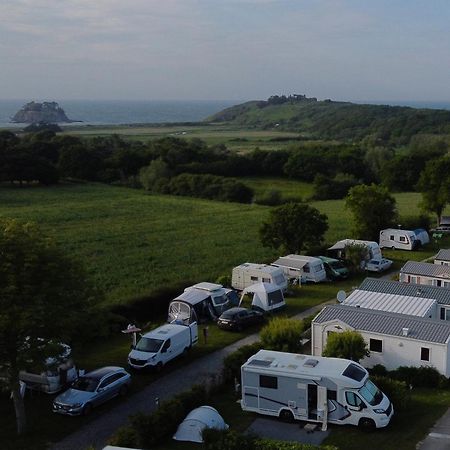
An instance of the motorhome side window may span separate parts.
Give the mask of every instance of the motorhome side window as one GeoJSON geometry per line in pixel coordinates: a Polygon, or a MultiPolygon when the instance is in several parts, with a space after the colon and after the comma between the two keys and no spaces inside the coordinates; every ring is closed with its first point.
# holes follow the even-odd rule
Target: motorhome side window
{"type": "Polygon", "coordinates": [[[264,278],[263,276],[262,281],[266,283],[270,283],[271,280],[268,278],[264,278]]]}
{"type": "Polygon", "coordinates": [[[371,337],[369,344],[369,350],[374,352],[378,352],[381,353],[382,351],[383,344],[382,340],[376,339],[372,339],[371,337]]]}
{"type": "Polygon", "coordinates": [[[256,276],[252,276],[250,277],[251,281],[258,281],[258,277],[256,276]]]}
{"type": "Polygon", "coordinates": [[[278,387],[278,381],[277,377],[268,376],[264,375],[260,375],[259,380],[260,387],[272,389],[277,389],[278,387]]]}
{"type": "Polygon", "coordinates": [[[346,399],[348,405],[352,406],[357,407],[361,406],[363,403],[359,396],[355,394],[356,393],[350,391],[346,391],[345,395],[346,399]]]}
{"type": "Polygon", "coordinates": [[[406,237],[404,236],[400,236],[400,242],[406,242],[406,237]]]}

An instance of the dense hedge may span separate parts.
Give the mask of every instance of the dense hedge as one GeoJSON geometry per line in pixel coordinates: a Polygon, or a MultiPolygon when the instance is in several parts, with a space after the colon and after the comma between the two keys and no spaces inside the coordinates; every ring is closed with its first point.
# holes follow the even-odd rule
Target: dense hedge
{"type": "Polygon", "coordinates": [[[234,352],[228,355],[224,360],[223,377],[225,381],[233,381],[236,377],[239,381],[241,377],[241,367],[249,358],[251,356],[258,352],[262,347],[261,342],[256,342],[256,343],[248,345],[243,346],[234,352]]]}
{"type": "Polygon", "coordinates": [[[305,330],[303,321],[280,317],[275,317],[266,325],[262,329],[260,333],[261,344],[263,348],[270,350],[289,352],[295,353],[301,351],[302,346],[300,341],[302,332],[305,330]]]}
{"type": "Polygon", "coordinates": [[[371,379],[378,388],[384,393],[385,393],[392,403],[393,403],[395,410],[402,410],[407,409],[411,399],[410,391],[409,387],[406,382],[397,380],[384,376],[375,376],[377,375],[371,377],[371,379]]]}

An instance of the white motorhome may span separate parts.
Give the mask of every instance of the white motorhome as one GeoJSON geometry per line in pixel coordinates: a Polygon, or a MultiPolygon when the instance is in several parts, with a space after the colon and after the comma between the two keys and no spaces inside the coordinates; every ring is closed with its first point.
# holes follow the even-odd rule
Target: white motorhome
{"type": "Polygon", "coordinates": [[[395,229],[391,228],[391,229],[380,230],[379,245],[381,249],[385,248],[405,250],[413,250],[422,243],[418,240],[415,232],[411,230],[395,229]]]}
{"type": "Polygon", "coordinates": [[[316,283],[326,281],[327,278],[325,269],[322,260],[316,257],[299,255],[291,254],[279,258],[270,265],[281,268],[288,279],[294,279],[301,283],[308,282],[314,282],[316,283]]]}
{"type": "Polygon", "coordinates": [[[232,287],[238,290],[242,290],[254,284],[261,282],[274,284],[283,291],[286,291],[287,287],[287,281],[282,269],[271,265],[250,263],[245,263],[233,268],[232,275],[232,287]]]}
{"type": "Polygon", "coordinates": [[[185,353],[194,345],[198,342],[198,331],[197,322],[187,325],[177,324],[173,323],[164,325],[143,335],[128,355],[128,364],[135,369],[153,368],[159,371],[168,362],[178,356],[185,353]]]}
{"type": "Polygon", "coordinates": [[[248,359],[241,368],[241,377],[242,393],[241,406],[243,410],[278,417],[286,421],[299,420],[322,423],[322,429],[326,429],[327,423],[358,425],[365,428],[379,428],[387,426],[393,414],[393,407],[390,401],[369,379],[368,372],[358,363],[345,359],[295,354],[265,350],[261,350],[248,359]]]}

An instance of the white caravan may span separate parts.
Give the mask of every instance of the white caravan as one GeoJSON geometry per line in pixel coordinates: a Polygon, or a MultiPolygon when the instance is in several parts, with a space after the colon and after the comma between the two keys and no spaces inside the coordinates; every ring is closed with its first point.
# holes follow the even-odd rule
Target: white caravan
{"type": "Polygon", "coordinates": [[[405,250],[413,250],[420,245],[420,241],[418,241],[415,232],[410,230],[396,229],[390,229],[380,230],[379,243],[380,248],[385,248],[405,250]]]}
{"type": "Polygon", "coordinates": [[[187,325],[177,324],[173,323],[164,325],[143,335],[136,345],[133,345],[131,351],[128,356],[128,362],[129,366],[135,369],[153,368],[159,371],[168,362],[178,356],[185,353],[194,345],[198,342],[198,331],[197,322],[187,325]]]}
{"type": "Polygon", "coordinates": [[[332,247],[328,248],[328,252],[335,256],[338,259],[345,259],[345,248],[350,245],[364,245],[367,249],[366,261],[361,263],[364,268],[366,262],[370,260],[379,260],[383,259],[381,251],[379,245],[374,241],[370,241],[350,239],[345,239],[335,243],[332,247]]]}
{"type": "Polygon", "coordinates": [[[245,263],[233,268],[232,275],[232,287],[238,290],[242,290],[254,284],[261,282],[274,284],[284,292],[287,288],[287,282],[282,269],[274,266],[263,264],[245,263]]]}
{"type": "Polygon", "coordinates": [[[309,282],[314,282],[316,283],[326,281],[326,272],[322,260],[316,257],[299,255],[294,254],[290,254],[279,258],[271,264],[282,269],[287,279],[291,279],[293,278],[300,283],[309,282]]]}
{"type": "Polygon", "coordinates": [[[370,381],[367,370],[357,363],[349,360],[262,350],[260,351],[248,359],[241,368],[241,381],[242,391],[241,406],[243,410],[278,417],[286,421],[299,420],[322,423],[322,429],[326,429],[327,423],[356,425],[365,428],[379,428],[387,426],[393,414],[393,407],[389,399],[370,381]]]}

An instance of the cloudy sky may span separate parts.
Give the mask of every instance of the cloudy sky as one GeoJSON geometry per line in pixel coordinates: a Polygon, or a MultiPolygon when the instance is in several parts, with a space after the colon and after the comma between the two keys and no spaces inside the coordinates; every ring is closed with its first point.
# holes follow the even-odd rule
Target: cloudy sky
{"type": "Polygon", "coordinates": [[[28,98],[45,99],[220,99],[241,100],[264,98],[276,93],[303,93],[321,98],[353,100],[401,100],[450,101],[450,1],[446,0],[84,0],[0,0],[0,99],[28,98]]]}

